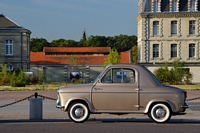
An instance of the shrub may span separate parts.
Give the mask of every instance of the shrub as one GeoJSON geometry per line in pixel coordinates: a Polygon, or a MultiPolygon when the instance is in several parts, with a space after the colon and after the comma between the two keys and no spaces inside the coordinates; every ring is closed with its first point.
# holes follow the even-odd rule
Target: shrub
{"type": "Polygon", "coordinates": [[[37,76],[33,75],[31,78],[31,84],[35,84],[38,83],[39,80],[37,76]]]}
{"type": "Polygon", "coordinates": [[[12,82],[11,86],[14,87],[25,87],[26,84],[25,81],[19,80],[15,80],[17,81],[12,82]]]}
{"type": "Polygon", "coordinates": [[[80,79],[79,80],[75,80],[74,79],[73,84],[83,84],[84,82],[84,81],[80,79]]]}
{"type": "Polygon", "coordinates": [[[168,68],[168,64],[166,63],[164,68],[162,67],[159,68],[154,71],[154,73],[158,80],[162,83],[167,83],[175,85],[182,84],[191,84],[191,83],[193,76],[185,67],[185,66],[184,62],[180,62],[179,60],[175,60],[172,64],[172,69],[169,70],[168,68]]]}
{"type": "Polygon", "coordinates": [[[164,67],[161,67],[155,70],[154,73],[154,74],[161,83],[168,83],[169,79],[169,76],[170,72],[168,68],[168,62],[167,64],[166,62],[164,67]]]}

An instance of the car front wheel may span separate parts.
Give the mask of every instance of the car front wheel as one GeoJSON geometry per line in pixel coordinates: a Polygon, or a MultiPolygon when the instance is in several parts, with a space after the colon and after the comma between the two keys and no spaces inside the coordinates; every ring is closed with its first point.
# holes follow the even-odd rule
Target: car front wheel
{"type": "Polygon", "coordinates": [[[80,103],[76,102],[78,103],[73,103],[70,107],[68,111],[69,118],[73,121],[77,123],[81,123],[87,120],[90,114],[88,108],[85,104],[81,103],[80,103]]]}
{"type": "Polygon", "coordinates": [[[155,104],[151,109],[148,115],[149,115],[149,119],[150,118],[154,121],[158,123],[163,123],[168,121],[171,117],[171,113],[169,107],[167,105],[159,103],[160,104],[155,104]]]}

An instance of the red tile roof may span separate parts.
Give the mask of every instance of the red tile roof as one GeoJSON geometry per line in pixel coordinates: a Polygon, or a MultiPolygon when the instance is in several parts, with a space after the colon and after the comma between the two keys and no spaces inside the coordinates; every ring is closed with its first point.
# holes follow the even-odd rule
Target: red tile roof
{"type": "MultiPolygon", "coordinates": [[[[50,64],[72,64],[69,59],[67,61],[67,58],[74,57],[77,59],[77,64],[84,64],[99,65],[103,65],[107,57],[107,55],[101,56],[86,55],[78,56],[70,56],[64,55],[66,56],[52,55],[45,55],[45,52],[30,52],[30,64],[41,64],[45,65],[50,64]]],[[[130,63],[130,58],[129,54],[130,52],[128,51],[126,52],[124,52],[120,53],[121,57],[121,62],[119,63],[130,63]]],[[[64,52],[62,48],[55,48],[55,50],[52,46],[51,50],[56,52],[56,50],[60,51],[60,50],[64,52]]],[[[83,49],[86,51],[87,48],[85,48],[83,49]]],[[[76,52],[75,48],[71,48],[75,50],[76,52]]],[[[109,46],[108,48],[110,49],[109,46]]],[[[80,50],[79,47],[78,49],[80,50]]]]}
{"type": "Polygon", "coordinates": [[[112,50],[111,49],[110,47],[44,47],[43,50],[43,52],[54,53],[108,53],[112,50]]]}
{"type": "MultiPolygon", "coordinates": [[[[69,56],[55,56],[49,55],[51,56],[45,56],[45,53],[43,52],[30,52],[30,63],[33,64],[72,64],[72,62],[68,59],[67,61],[67,57],[71,57],[69,56]]],[[[108,57],[106,56],[72,56],[75,57],[77,60],[77,64],[104,64],[105,60],[108,57]]]]}
{"type": "Polygon", "coordinates": [[[125,52],[121,52],[120,54],[121,60],[120,58],[120,63],[131,63],[130,52],[131,51],[127,51],[125,52]]]}

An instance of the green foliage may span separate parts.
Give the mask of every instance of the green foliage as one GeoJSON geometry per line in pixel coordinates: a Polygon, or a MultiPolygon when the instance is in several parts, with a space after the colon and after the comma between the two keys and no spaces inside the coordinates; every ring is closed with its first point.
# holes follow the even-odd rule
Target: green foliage
{"type": "Polygon", "coordinates": [[[82,38],[79,42],[79,46],[86,46],[86,44],[85,44],[87,40],[87,37],[85,29],[82,36],[82,38]]]}
{"type": "Polygon", "coordinates": [[[92,35],[87,38],[86,33],[84,30],[83,35],[79,42],[73,40],[69,40],[63,39],[53,40],[50,44],[46,39],[40,38],[32,38],[30,42],[30,51],[35,52],[41,52],[43,51],[43,47],[78,47],[82,46],[87,47],[111,47],[111,49],[115,49],[119,52],[121,52],[129,50],[135,45],[137,45],[137,37],[133,35],[132,36],[124,35],[120,35],[112,37],[98,36],[99,35],[94,36],[92,35]]]}
{"type": "Polygon", "coordinates": [[[26,77],[24,72],[21,70],[18,72],[16,71],[12,72],[12,79],[10,83],[12,87],[25,87],[26,83],[26,78],[24,77],[26,77]]]}
{"type": "Polygon", "coordinates": [[[8,71],[7,69],[7,65],[3,64],[0,64],[0,66],[2,70],[0,73],[0,85],[11,85],[13,87],[25,87],[25,85],[35,84],[39,83],[43,83],[45,78],[43,74],[40,74],[39,77],[32,75],[25,74],[23,70],[17,69],[12,71],[8,71]]]}
{"type": "Polygon", "coordinates": [[[115,43],[113,44],[107,45],[110,46],[113,50],[113,48],[117,50],[118,52],[130,50],[133,46],[137,44],[137,38],[136,36],[132,36],[122,35],[122,34],[118,36],[114,36],[113,40],[115,40],[115,43]]]}
{"type": "Polygon", "coordinates": [[[39,74],[38,81],[39,84],[41,84],[45,82],[45,75],[43,74],[39,74]]]}
{"type": "Polygon", "coordinates": [[[75,80],[74,79],[73,84],[84,84],[84,81],[80,79],[79,80],[75,80]]]}
{"type": "Polygon", "coordinates": [[[107,45],[106,41],[106,37],[104,36],[90,36],[86,42],[85,40],[85,46],[88,47],[106,47],[107,45]]]}
{"type": "Polygon", "coordinates": [[[32,38],[30,41],[30,51],[35,52],[42,52],[43,51],[43,47],[47,47],[51,45],[49,43],[46,39],[42,38],[32,38]]]}
{"type": "Polygon", "coordinates": [[[138,50],[137,45],[134,45],[131,50],[132,56],[132,61],[133,63],[137,63],[138,61],[138,50]]]}
{"type": "Polygon", "coordinates": [[[37,76],[33,75],[31,78],[31,84],[35,84],[38,83],[39,79],[37,76]]]}
{"type": "Polygon", "coordinates": [[[120,62],[120,58],[121,58],[116,49],[112,49],[107,58],[103,66],[106,67],[107,65],[112,64],[119,63],[120,62]]]}
{"type": "Polygon", "coordinates": [[[175,60],[172,64],[173,67],[169,70],[168,68],[168,64],[166,62],[165,67],[161,67],[155,70],[154,73],[158,80],[162,83],[168,83],[173,85],[186,84],[191,84],[191,83],[193,76],[188,70],[188,69],[185,68],[185,66],[184,62],[180,62],[179,60],[175,60]]]}
{"type": "Polygon", "coordinates": [[[58,40],[54,40],[50,43],[52,47],[77,47],[78,46],[78,42],[77,42],[73,40],[60,39],[58,40]]]}
{"type": "Polygon", "coordinates": [[[161,67],[155,70],[154,73],[154,74],[161,83],[168,83],[169,81],[169,74],[170,72],[168,68],[168,62],[167,64],[166,62],[164,67],[161,67]]]}

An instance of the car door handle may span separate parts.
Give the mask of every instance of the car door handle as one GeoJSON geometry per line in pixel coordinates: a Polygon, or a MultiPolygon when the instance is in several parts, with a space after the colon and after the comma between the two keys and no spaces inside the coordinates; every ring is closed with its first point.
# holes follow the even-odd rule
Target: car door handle
{"type": "Polygon", "coordinates": [[[94,88],[95,91],[99,90],[103,90],[104,89],[98,88],[94,88]]]}

